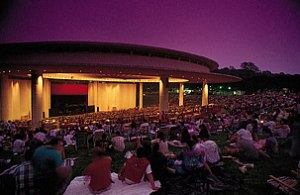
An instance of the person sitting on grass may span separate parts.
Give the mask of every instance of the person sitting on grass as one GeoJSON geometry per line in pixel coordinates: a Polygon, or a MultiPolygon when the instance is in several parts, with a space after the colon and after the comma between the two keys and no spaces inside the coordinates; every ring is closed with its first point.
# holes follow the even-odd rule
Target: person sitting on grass
{"type": "Polygon", "coordinates": [[[179,140],[175,140],[168,142],[171,146],[179,148],[187,148],[188,146],[188,142],[191,141],[191,137],[189,133],[187,128],[183,127],[181,128],[184,128],[179,131],[181,131],[179,136],[180,140],[179,142],[179,140]]]}
{"type": "Polygon", "coordinates": [[[112,138],[113,148],[115,152],[123,152],[125,149],[124,136],[123,138],[118,130],[116,133],[116,136],[112,138]]]}
{"type": "Polygon", "coordinates": [[[226,146],[225,145],[224,150],[230,154],[236,154],[241,157],[243,157],[247,159],[258,159],[259,157],[259,150],[254,146],[253,142],[249,140],[243,139],[238,135],[234,134],[229,139],[229,140],[231,143],[235,143],[235,147],[228,147],[226,146]]]}
{"type": "Polygon", "coordinates": [[[210,136],[209,135],[208,131],[205,126],[205,128],[202,128],[202,129],[199,134],[200,142],[199,142],[194,146],[194,150],[197,150],[197,146],[201,144],[203,145],[205,150],[206,156],[206,160],[208,164],[213,166],[218,164],[220,161],[220,151],[218,145],[214,141],[209,139],[210,136]]]}
{"type": "Polygon", "coordinates": [[[34,181],[33,175],[34,175],[33,169],[32,162],[31,162],[34,151],[39,147],[43,145],[43,143],[38,140],[34,139],[32,140],[31,140],[28,146],[25,151],[25,156],[24,154],[25,159],[15,170],[13,175],[14,175],[16,186],[15,193],[16,195],[27,194],[35,194],[34,181]]]}
{"type": "Polygon", "coordinates": [[[278,154],[278,144],[276,139],[271,130],[267,127],[266,126],[263,130],[264,137],[266,138],[265,147],[266,148],[264,148],[266,152],[270,157],[274,157],[274,155],[278,154]]]}
{"type": "Polygon", "coordinates": [[[246,140],[252,141],[253,139],[251,132],[247,129],[247,125],[248,125],[247,121],[241,121],[240,124],[240,129],[235,133],[239,136],[240,136],[241,139],[246,140]]]}
{"type": "Polygon", "coordinates": [[[112,144],[111,139],[110,141],[107,135],[107,133],[103,133],[102,135],[102,139],[101,140],[97,140],[95,145],[96,147],[105,148],[105,149],[107,152],[111,152],[112,148],[112,144]]]}
{"type": "Polygon", "coordinates": [[[144,149],[142,147],[138,147],[136,153],[138,154],[135,156],[130,157],[132,158],[127,159],[120,171],[119,175],[118,176],[119,180],[126,183],[127,184],[134,184],[139,183],[144,180],[144,175],[146,175],[148,180],[151,185],[152,190],[157,190],[160,188],[155,185],[152,173],[152,170],[149,162],[145,157],[144,153],[144,149]]]}
{"type": "Polygon", "coordinates": [[[101,148],[97,147],[93,149],[93,162],[88,165],[84,172],[84,175],[90,177],[90,182],[88,186],[90,192],[94,194],[103,192],[104,191],[109,190],[111,187],[111,172],[110,174],[111,164],[112,160],[111,157],[105,155],[105,148],[101,148]]]}
{"type": "Polygon", "coordinates": [[[63,148],[63,140],[59,137],[52,137],[48,144],[40,147],[35,150],[32,160],[34,169],[34,184],[38,194],[48,195],[57,194],[62,194],[66,188],[69,181],[71,175],[71,171],[72,171],[70,167],[64,166],[64,162],[61,153],[61,148],[63,148]]]}
{"type": "Polygon", "coordinates": [[[289,126],[288,124],[288,120],[284,119],[283,118],[280,122],[280,124],[275,127],[274,132],[273,132],[278,141],[278,144],[281,145],[285,145],[289,141],[288,137],[291,131],[289,126]]]}
{"type": "Polygon", "coordinates": [[[204,146],[195,150],[194,145],[195,147],[195,142],[191,141],[188,141],[187,146],[188,144],[188,149],[187,149],[181,153],[181,158],[183,162],[182,166],[186,173],[191,173],[195,171],[204,170],[204,169],[210,174],[212,174],[212,172],[206,161],[206,155],[205,151],[204,146]]]}
{"type": "Polygon", "coordinates": [[[168,156],[172,154],[169,150],[168,145],[168,141],[167,141],[163,132],[159,131],[157,134],[157,138],[151,141],[151,143],[158,143],[159,147],[159,152],[166,156],[168,156]]]}
{"type": "Polygon", "coordinates": [[[150,161],[151,166],[153,173],[152,171],[155,180],[158,180],[162,182],[163,183],[168,173],[167,166],[167,158],[160,152],[159,151],[160,147],[159,143],[154,143],[152,147],[152,153],[148,156],[148,160],[150,161]]]}

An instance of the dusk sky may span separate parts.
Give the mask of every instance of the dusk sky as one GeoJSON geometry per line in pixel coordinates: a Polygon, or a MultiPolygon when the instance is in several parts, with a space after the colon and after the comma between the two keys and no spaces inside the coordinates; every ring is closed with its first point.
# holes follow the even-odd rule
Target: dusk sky
{"type": "Polygon", "coordinates": [[[269,70],[274,73],[283,72],[293,74],[300,74],[300,2],[295,0],[161,0],[50,0],[11,0],[9,4],[1,3],[0,42],[70,41],[116,42],[154,46],[178,50],[192,53],[213,59],[222,67],[234,66],[238,68],[242,62],[248,61],[254,63],[262,70],[269,70]]]}

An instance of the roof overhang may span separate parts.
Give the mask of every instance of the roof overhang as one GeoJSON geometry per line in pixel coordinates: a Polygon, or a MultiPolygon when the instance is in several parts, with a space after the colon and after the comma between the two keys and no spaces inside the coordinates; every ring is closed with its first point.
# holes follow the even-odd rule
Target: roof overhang
{"type": "Polygon", "coordinates": [[[71,42],[40,42],[38,43],[22,43],[0,44],[0,54],[1,74],[9,74],[10,76],[27,78],[33,71],[36,73],[43,74],[45,78],[53,79],[78,80],[84,80],[108,82],[158,82],[161,77],[170,77],[169,82],[181,82],[200,83],[205,80],[210,83],[219,83],[236,82],[241,80],[240,78],[228,75],[219,74],[209,72],[219,67],[216,62],[207,58],[184,52],[161,48],[136,45],[109,43],[71,42]]]}

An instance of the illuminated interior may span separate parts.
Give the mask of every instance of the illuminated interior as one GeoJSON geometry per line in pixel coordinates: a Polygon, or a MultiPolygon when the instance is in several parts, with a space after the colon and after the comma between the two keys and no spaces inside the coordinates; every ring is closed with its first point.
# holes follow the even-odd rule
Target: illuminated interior
{"type": "MultiPolygon", "coordinates": [[[[100,74],[86,74],[66,73],[43,73],[43,78],[49,79],[66,80],[73,80],[88,81],[109,82],[118,82],[133,83],[137,82],[141,83],[158,82],[160,81],[160,77],[155,76],[129,75],[120,75],[117,77],[107,77],[100,74]]],[[[190,80],[179,78],[169,77],[169,82],[176,83],[180,83],[187,82],[190,80]]]]}

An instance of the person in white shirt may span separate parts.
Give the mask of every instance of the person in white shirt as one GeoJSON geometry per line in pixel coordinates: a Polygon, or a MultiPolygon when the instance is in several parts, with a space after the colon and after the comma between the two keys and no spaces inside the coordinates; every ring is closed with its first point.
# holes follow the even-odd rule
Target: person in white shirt
{"type": "Polygon", "coordinates": [[[101,124],[96,125],[96,128],[94,129],[93,134],[94,134],[98,132],[104,133],[102,132],[106,131],[103,129],[101,124]]]}
{"type": "Polygon", "coordinates": [[[217,164],[220,160],[220,151],[218,146],[214,141],[209,139],[209,134],[206,128],[202,128],[201,132],[199,134],[200,142],[204,147],[206,155],[206,160],[209,165],[217,164]]]}
{"type": "Polygon", "coordinates": [[[288,121],[286,119],[282,119],[280,122],[280,125],[277,126],[274,131],[276,132],[274,133],[278,135],[278,138],[285,139],[287,138],[290,133],[290,128],[288,124],[288,121]]]}
{"type": "Polygon", "coordinates": [[[43,143],[45,143],[46,139],[46,134],[44,132],[40,131],[39,131],[35,133],[34,138],[42,142],[43,143]]]}
{"type": "Polygon", "coordinates": [[[148,124],[147,120],[144,120],[142,124],[140,125],[140,129],[142,134],[148,134],[150,128],[149,127],[149,122],[148,124]]]}
{"type": "Polygon", "coordinates": [[[247,122],[246,121],[242,121],[240,124],[240,128],[236,133],[239,137],[240,135],[240,138],[245,140],[252,141],[253,141],[252,135],[250,131],[246,130],[247,124],[247,122]]]}
{"type": "Polygon", "coordinates": [[[111,128],[109,120],[107,120],[104,125],[103,128],[107,134],[108,133],[111,134],[112,132],[111,133],[111,128]]]}
{"type": "Polygon", "coordinates": [[[25,147],[25,145],[24,136],[19,135],[15,140],[13,143],[13,153],[17,155],[17,154],[21,154],[24,153],[25,147]]]}

